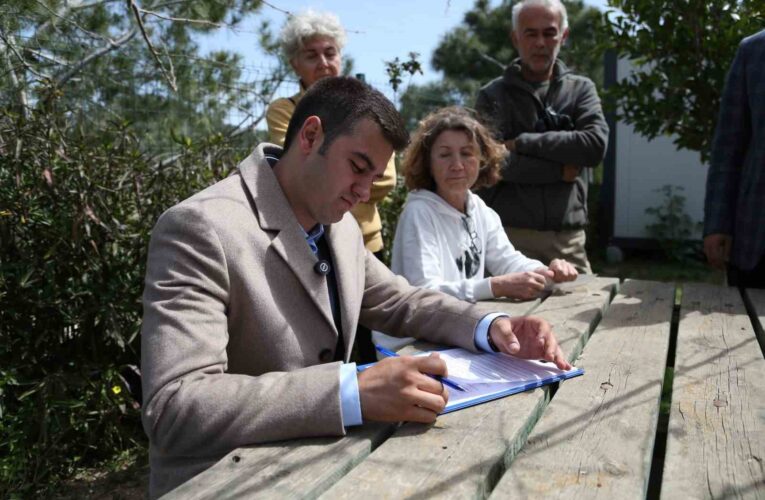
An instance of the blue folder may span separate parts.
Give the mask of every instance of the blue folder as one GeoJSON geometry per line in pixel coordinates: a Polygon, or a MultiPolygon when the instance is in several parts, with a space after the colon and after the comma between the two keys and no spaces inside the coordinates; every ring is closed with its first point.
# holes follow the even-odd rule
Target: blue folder
{"type": "MultiPolygon", "coordinates": [[[[527,360],[500,353],[474,353],[461,348],[453,348],[436,351],[446,361],[449,368],[449,379],[455,381],[467,390],[465,392],[450,390],[448,402],[441,415],[494,400],[582,375],[584,371],[580,368],[573,368],[567,371],[558,369],[554,364],[545,361],[527,360]]],[[[363,371],[374,364],[358,365],[358,371],[363,371]]],[[[428,351],[416,355],[429,355],[428,351]]]]}

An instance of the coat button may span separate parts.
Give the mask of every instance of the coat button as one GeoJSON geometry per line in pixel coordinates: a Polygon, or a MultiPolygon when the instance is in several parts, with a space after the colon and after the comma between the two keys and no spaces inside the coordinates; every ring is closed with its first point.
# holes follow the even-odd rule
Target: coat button
{"type": "Polygon", "coordinates": [[[333,361],[333,354],[331,350],[329,349],[324,349],[320,351],[319,355],[319,359],[321,363],[328,363],[332,361],[333,361]]]}

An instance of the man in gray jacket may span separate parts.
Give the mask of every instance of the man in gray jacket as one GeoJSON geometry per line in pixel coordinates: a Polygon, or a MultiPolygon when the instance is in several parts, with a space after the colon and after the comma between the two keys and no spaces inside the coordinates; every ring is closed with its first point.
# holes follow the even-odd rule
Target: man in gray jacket
{"type": "Polygon", "coordinates": [[[559,0],[522,0],[513,7],[511,39],[520,56],[506,68],[504,75],[492,81],[480,90],[475,106],[483,119],[506,145],[508,154],[501,181],[495,186],[479,193],[499,215],[512,243],[528,257],[547,262],[555,258],[565,258],[581,272],[592,272],[585,250],[585,226],[587,222],[587,177],[585,167],[598,166],[606,151],[608,129],[595,86],[588,78],[574,74],[556,57],[569,32],[566,9],[559,0]]]}

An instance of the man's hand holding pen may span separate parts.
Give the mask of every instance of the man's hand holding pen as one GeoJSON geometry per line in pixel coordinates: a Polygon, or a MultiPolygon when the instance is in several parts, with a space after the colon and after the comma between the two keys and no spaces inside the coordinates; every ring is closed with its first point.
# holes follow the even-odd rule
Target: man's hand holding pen
{"type": "Polygon", "coordinates": [[[442,382],[432,377],[442,377],[447,375],[447,364],[434,352],[427,356],[406,356],[385,358],[358,374],[359,393],[363,420],[396,422],[403,421],[430,423],[435,421],[438,413],[443,410],[448,400],[448,390],[442,382]]]}
{"type": "MultiPolygon", "coordinates": [[[[359,394],[363,420],[384,421],[409,421],[425,423],[432,423],[447,404],[450,393],[441,379],[447,377],[447,365],[435,352],[427,356],[399,356],[379,348],[387,357],[360,372],[358,376],[359,394]]],[[[499,317],[492,322],[489,331],[490,338],[496,349],[519,358],[545,360],[555,363],[559,369],[567,370],[572,367],[566,360],[548,323],[539,317],[499,317]]]]}

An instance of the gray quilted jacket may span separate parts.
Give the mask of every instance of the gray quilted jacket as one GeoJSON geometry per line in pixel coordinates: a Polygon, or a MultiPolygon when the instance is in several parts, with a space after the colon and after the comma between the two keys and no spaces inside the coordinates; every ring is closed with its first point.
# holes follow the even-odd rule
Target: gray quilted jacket
{"type": "Polygon", "coordinates": [[[586,168],[573,183],[562,181],[562,168],[565,163],[588,168],[598,166],[605,154],[608,137],[608,128],[594,83],[586,77],[573,74],[559,59],[555,64],[553,76],[544,102],[534,93],[534,88],[522,78],[519,59],[507,66],[503,76],[491,81],[480,90],[475,106],[483,121],[493,129],[497,138],[501,140],[515,139],[516,151],[509,154],[503,167],[502,180],[494,187],[482,190],[478,193],[500,216],[504,226],[545,230],[555,230],[581,228],[587,223],[587,197],[586,168]],[[547,107],[559,114],[570,116],[573,129],[536,132],[535,126],[547,107]]]}

